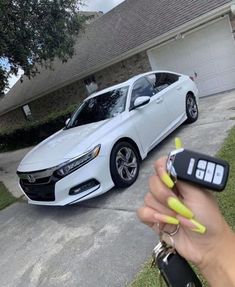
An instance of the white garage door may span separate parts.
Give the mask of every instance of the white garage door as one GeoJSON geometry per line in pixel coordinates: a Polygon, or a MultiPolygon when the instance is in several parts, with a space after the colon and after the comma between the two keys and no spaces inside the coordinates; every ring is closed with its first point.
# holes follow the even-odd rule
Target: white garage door
{"type": "Polygon", "coordinates": [[[149,59],[153,70],[162,69],[170,70],[189,75],[194,75],[195,71],[198,76],[196,82],[200,92],[200,96],[204,96],[224,91],[235,88],[235,44],[230,25],[229,20],[226,16],[225,18],[187,35],[182,39],[176,40],[162,46],[154,48],[148,51],[149,59]]]}

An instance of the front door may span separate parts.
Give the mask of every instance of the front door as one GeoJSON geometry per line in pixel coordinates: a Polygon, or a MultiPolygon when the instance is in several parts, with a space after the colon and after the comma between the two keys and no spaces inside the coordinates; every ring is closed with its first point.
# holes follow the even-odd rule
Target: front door
{"type": "Polygon", "coordinates": [[[134,83],[131,95],[130,104],[130,117],[134,126],[136,129],[141,143],[144,151],[147,152],[156,144],[157,140],[162,133],[164,131],[168,124],[167,114],[164,102],[164,97],[161,93],[157,94],[153,86],[145,77],[139,79],[134,83]],[[137,98],[143,96],[148,96],[152,98],[149,103],[143,106],[138,108],[134,108],[134,103],[137,98]]]}

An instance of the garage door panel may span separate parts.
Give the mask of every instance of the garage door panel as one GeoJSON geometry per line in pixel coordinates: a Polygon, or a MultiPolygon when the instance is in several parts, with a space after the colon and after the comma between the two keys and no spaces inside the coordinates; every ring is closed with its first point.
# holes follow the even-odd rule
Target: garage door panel
{"type": "Polygon", "coordinates": [[[207,78],[206,80],[200,81],[196,80],[199,91],[199,96],[201,96],[205,94],[208,89],[210,89],[211,93],[212,94],[213,94],[217,93],[217,89],[218,91],[220,85],[219,85],[218,81],[214,78],[207,78]]]}
{"type": "Polygon", "coordinates": [[[235,57],[234,59],[230,59],[227,57],[218,57],[216,65],[217,65],[217,69],[219,73],[222,71],[226,72],[227,71],[231,71],[232,73],[233,68],[234,70],[235,64],[235,57]]]}
{"type": "Polygon", "coordinates": [[[190,75],[193,75],[196,71],[198,75],[197,81],[200,93],[203,96],[235,88],[235,43],[230,26],[229,19],[226,17],[218,21],[192,33],[187,35],[182,39],[173,41],[163,46],[152,49],[148,52],[148,54],[152,69],[166,69],[190,75]]]}
{"type": "Polygon", "coordinates": [[[221,81],[222,85],[226,87],[227,90],[234,89],[235,83],[235,68],[233,71],[229,71],[229,72],[223,74],[223,77],[221,77],[221,81]],[[231,81],[231,76],[233,79],[233,81],[231,81]]]}

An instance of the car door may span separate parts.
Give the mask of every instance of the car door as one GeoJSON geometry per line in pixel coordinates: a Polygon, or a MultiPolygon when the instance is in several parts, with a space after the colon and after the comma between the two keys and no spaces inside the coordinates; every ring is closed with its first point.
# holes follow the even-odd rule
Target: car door
{"type": "Polygon", "coordinates": [[[153,87],[153,85],[148,81],[146,77],[142,77],[135,82],[132,89],[129,108],[130,112],[130,119],[136,130],[140,140],[143,150],[147,152],[155,145],[160,134],[163,132],[167,125],[167,114],[164,103],[164,97],[160,94],[158,95],[153,87]],[[148,96],[151,98],[149,103],[141,107],[137,108],[134,107],[134,103],[137,98],[143,96],[148,96]]]}
{"type": "Polygon", "coordinates": [[[168,112],[168,118],[169,124],[177,120],[182,116],[185,111],[185,98],[183,95],[183,88],[180,75],[172,73],[164,72],[158,72],[160,73],[155,73],[148,76],[148,77],[152,82],[155,89],[158,93],[162,93],[164,98],[165,105],[168,112]]]}

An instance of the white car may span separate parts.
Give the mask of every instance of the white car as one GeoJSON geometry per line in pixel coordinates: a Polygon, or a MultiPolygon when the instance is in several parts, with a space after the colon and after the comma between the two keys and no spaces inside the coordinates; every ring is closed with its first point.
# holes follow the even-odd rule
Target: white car
{"type": "Polygon", "coordinates": [[[42,205],[57,205],[62,206],[79,202],[97,196],[106,192],[114,186],[121,187],[127,187],[134,183],[138,176],[140,161],[146,157],[148,152],[185,121],[192,122],[196,121],[198,117],[198,90],[193,80],[189,76],[166,71],[154,71],[136,76],[125,82],[95,93],[87,98],[75,112],[64,128],[48,138],[35,147],[24,157],[19,166],[17,172],[21,189],[28,199],[28,203],[42,205]]]}

